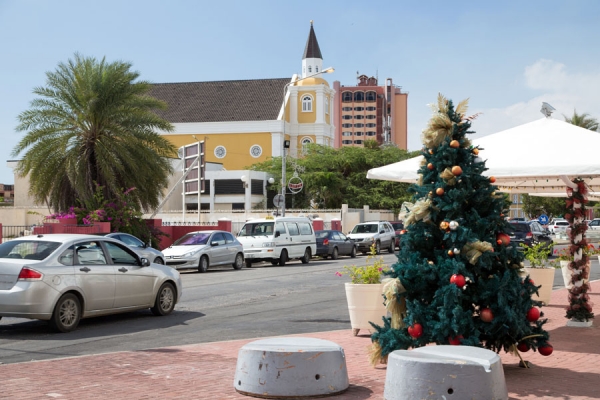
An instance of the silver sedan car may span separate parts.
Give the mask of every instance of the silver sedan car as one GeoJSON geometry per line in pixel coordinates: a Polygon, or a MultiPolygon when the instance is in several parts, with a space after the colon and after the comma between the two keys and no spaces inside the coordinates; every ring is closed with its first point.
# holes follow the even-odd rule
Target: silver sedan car
{"type": "Polygon", "coordinates": [[[54,329],[61,332],[70,332],[78,326],[80,319],[84,318],[150,308],[153,314],[160,316],[171,313],[182,294],[182,286],[179,272],[167,266],[150,263],[148,259],[140,257],[120,241],[110,238],[77,234],[42,234],[11,240],[0,244],[0,316],[47,320],[54,329]]]}
{"type": "Polygon", "coordinates": [[[127,233],[117,232],[112,232],[103,236],[114,238],[121,241],[133,250],[141,257],[147,258],[151,263],[161,264],[165,264],[164,259],[163,253],[159,250],[153,248],[148,244],[145,243],[137,237],[127,233]]]}
{"type": "Polygon", "coordinates": [[[238,270],[242,268],[244,264],[243,246],[230,232],[214,230],[189,232],[177,240],[170,246],[162,251],[166,259],[166,265],[170,266],[177,269],[184,269],[197,268],[199,272],[206,272],[209,267],[223,265],[231,265],[234,269],[238,270]]]}

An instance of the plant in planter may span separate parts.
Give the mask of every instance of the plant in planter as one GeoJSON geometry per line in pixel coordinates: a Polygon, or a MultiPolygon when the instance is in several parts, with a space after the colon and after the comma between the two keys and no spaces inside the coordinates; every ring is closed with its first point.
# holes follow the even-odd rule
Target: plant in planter
{"type": "MultiPolygon", "coordinates": [[[[529,261],[529,266],[524,268],[528,276],[532,279],[536,286],[538,286],[537,299],[546,305],[549,305],[554,279],[554,268],[560,268],[560,264],[553,263],[548,261],[551,251],[545,243],[539,243],[530,247],[523,245],[522,246],[525,259],[529,261]]],[[[531,297],[535,299],[535,295],[531,297]]]]}
{"type": "Polygon", "coordinates": [[[354,336],[358,335],[360,329],[373,329],[369,321],[374,321],[379,322],[387,315],[387,311],[383,301],[382,293],[384,285],[381,280],[382,276],[387,269],[382,257],[377,255],[375,244],[373,244],[367,257],[365,266],[345,266],[342,272],[336,272],[337,276],[349,275],[351,282],[345,283],[346,294],[351,324],[354,336]]]}

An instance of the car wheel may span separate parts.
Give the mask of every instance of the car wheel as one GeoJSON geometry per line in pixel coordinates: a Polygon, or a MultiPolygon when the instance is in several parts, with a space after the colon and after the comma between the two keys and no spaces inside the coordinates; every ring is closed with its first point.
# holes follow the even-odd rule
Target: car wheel
{"type": "Polygon", "coordinates": [[[306,248],[304,255],[301,259],[300,259],[303,264],[308,264],[310,260],[311,256],[311,250],[310,248],[306,248]]]}
{"type": "Polygon", "coordinates": [[[239,252],[236,256],[234,263],[232,265],[235,270],[241,270],[244,264],[243,255],[240,253],[239,252]]]}
{"type": "Polygon", "coordinates": [[[153,263],[158,264],[164,265],[165,264],[163,259],[159,257],[158,257],[154,259],[153,263]]]}
{"type": "Polygon", "coordinates": [[[393,254],[395,249],[395,244],[393,239],[390,243],[389,247],[388,248],[388,252],[391,254],[393,254]]]}
{"type": "Polygon", "coordinates": [[[379,241],[377,241],[376,244],[375,248],[377,256],[378,255],[381,253],[381,245],[379,241]]]}
{"type": "Polygon", "coordinates": [[[351,259],[352,258],[356,258],[357,254],[356,247],[353,246],[352,250],[350,254],[351,259]]]}
{"type": "Polygon", "coordinates": [[[204,255],[200,258],[199,263],[198,271],[201,273],[205,273],[208,270],[209,264],[208,256],[204,255]]]}
{"type": "Polygon", "coordinates": [[[280,255],[279,262],[279,266],[284,266],[286,263],[288,258],[288,254],[286,250],[282,250],[280,255]]]}
{"type": "Polygon", "coordinates": [[[56,331],[66,333],[74,330],[78,325],[81,318],[81,307],[79,299],[77,296],[71,293],[67,293],[58,300],[51,318],[49,322],[52,329],[56,331]]]}
{"type": "Polygon", "coordinates": [[[160,288],[157,294],[154,307],[150,308],[152,313],[157,316],[164,316],[170,314],[173,310],[175,306],[175,302],[176,298],[175,293],[175,289],[171,283],[165,282],[160,288]]]}
{"type": "Polygon", "coordinates": [[[251,268],[252,266],[252,261],[248,259],[247,260],[246,258],[245,263],[246,268],[251,268]]]}
{"type": "Polygon", "coordinates": [[[333,251],[331,256],[333,260],[339,259],[338,258],[339,253],[337,247],[334,247],[333,251]]]}

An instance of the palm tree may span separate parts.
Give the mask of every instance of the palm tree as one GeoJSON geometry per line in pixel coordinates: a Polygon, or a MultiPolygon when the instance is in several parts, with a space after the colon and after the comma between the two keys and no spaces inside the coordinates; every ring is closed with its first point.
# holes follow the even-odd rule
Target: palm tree
{"type": "Polygon", "coordinates": [[[571,124],[587,129],[594,131],[598,131],[599,124],[597,120],[593,118],[587,113],[579,114],[574,109],[574,115],[570,118],[564,115],[565,121],[571,124]]]}
{"type": "Polygon", "coordinates": [[[12,156],[25,152],[17,168],[17,173],[22,176],[30,175],[30,193],[38,203],[45,203],[56,211],[66,211],[71,206],[93,202],[97,185],[102,186],[104,199],[116,199],[124,190],[135,187],[131,194],[138,209],[151,210],[158,205],[161,192],[167,185],[172,169],[169,157],[176,157],[176,149],[172,143],[159,134],[158,130],[168,132],[173,130],[172,124],[154,114],[153,110],[167,108],[165,103],[147,95],[151,83],[137,80],[139,73],[130,70],[132,64],[119,61],[110,63],[82,56],[76,53],[73,60],[59,64],[56,72],[47,72],[47,87],[36,87],[33,92],[40,97],[31,101],[31,108],[21,113],[18,117],[20,123],[16,129],[27,133],[13,149],[12,156]]]}

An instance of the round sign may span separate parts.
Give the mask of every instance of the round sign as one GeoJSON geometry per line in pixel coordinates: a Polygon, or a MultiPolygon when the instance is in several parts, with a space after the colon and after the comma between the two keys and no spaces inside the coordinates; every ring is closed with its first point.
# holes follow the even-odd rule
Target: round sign
{"type": "Polygon", "coordinates": [[[288,186],[289,190],[293,193],[298,193],[302,190],[303,186],[303,182],[301,178],[297,176],[293,176],[288,182],[288,186]]]}
{"type": "Polygon", "coordinates": [[[282,194],[278,194],[274,196],[273,201],[274,206],[278,208],[283,204],[284,200],[284,196],[282,194]]]}
{"type": "Polygon", "coordinates": [[[543,214],[538,217],[538,219],[539,223],[543,225],[544,225],[548,224],[549,220],[548,216],[544,214],[543,214]]]}

